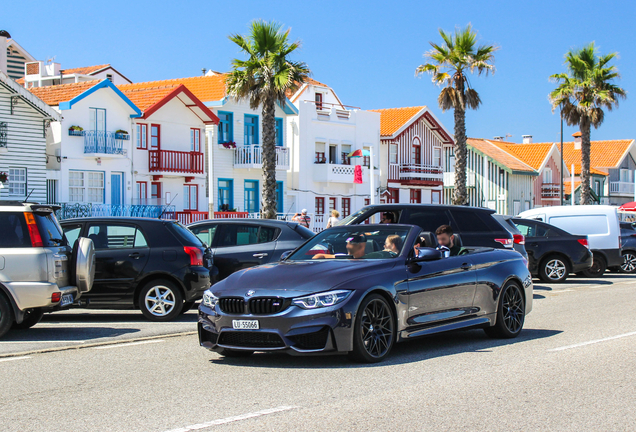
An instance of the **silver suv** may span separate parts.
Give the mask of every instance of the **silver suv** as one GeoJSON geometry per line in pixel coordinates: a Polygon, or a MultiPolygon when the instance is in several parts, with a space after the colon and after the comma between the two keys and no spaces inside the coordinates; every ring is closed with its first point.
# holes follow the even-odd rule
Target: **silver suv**
{"type": "Polygon", "coordinates": [[[82,238],[75,242],[73,249],[69,246],[55,215],[56,206],[6,201],[0,201],[0,338],[11,328],[29,328],[38,323],[44,313],[67,308],[78,300],[83,292],[89,291],[92,287],[95,268],[95,257],[93,244],[90,239],[82,238]]]}

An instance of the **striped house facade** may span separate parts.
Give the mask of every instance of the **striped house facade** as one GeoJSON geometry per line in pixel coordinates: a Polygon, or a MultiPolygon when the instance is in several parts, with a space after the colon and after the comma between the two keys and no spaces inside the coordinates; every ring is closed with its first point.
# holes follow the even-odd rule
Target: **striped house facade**
{"type": "Polygon", "coordinates": [[[51,121],[59,121],[59,115],[45,103],[22,87],[7,75],[0,71],[0,172],[7,173],[9,177],[8,182],[0,185],[0,200],[23,200],[30,194],[29,201],[38,202],[46,202],[46,139],[51,121]]]}
{"type": "Polygon", "coordinates": [[[15,41],[12,39],[7,39],[7,75],[12,79],[16,80],[24,77],[25,71],[24,63],[35,61],[35,59],[15,41]]]}

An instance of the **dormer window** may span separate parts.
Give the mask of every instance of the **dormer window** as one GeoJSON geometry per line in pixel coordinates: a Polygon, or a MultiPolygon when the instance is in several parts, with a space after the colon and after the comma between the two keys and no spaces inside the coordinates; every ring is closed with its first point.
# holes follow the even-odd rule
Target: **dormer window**
{"type": "Polygon", "coordinates": [[[315,95],[315,99],[316,109],[321,110],[323,107],[323,94],[321,93],[316,92],[315,95]]]}
{"type": "Polygon", "coordinates": [[[111,74],[107,74],[106,77],[110,82],[113,82],[113,75],[111,74]]]}

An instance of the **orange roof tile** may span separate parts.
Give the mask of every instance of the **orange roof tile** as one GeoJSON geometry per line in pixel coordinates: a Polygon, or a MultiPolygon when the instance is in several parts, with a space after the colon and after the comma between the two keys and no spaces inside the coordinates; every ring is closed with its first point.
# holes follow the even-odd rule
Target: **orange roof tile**
{"type": "Polygon", "coordinates": [[[25,81],[24,77],[20,77],[22,78],[19,78],[15,80],[17,83],[22,85],[23,87],[25,82],[25,81]]]}
{"type": "Polygon", "coordinates": [[[143,112],[161,100],[179,86],[179,84],[168,85],[148,88],[129,89],[127,90],[121,89],[124,94],[143,112]]]}
{"type": "Polygon", "coordinates": [[[41,99],[47,104],[51,106],[56,106],[63,102],[69,101],[80,94],[101,82],[100,80],[91,80],[76,83],[39,87],[28,88],[29,91],[41,99]]]}
{"type": "Polygon", "coordinates": [[[496,161],[512,170],[532,173],[536,171],[531,166],[521,160],[516,156],[505,150],[507,149],[498,146],[499,142],[481,139],[469,138],[467,140],[467,144],[496,161]]]}
{"type": "Polygon", "coordinates": [[[381,136],[391,136],[423,109],[427,107],[424,106],[420,106],[416,107],[410,107],[368,110],[372,112],[377,112],[381,114],[381,136]]]}
{"type": "MultiPolygon", "coordinates": [[[[591,172],[595,174],[606,175],[604,172],[600,171],[601,168],[614,168],[621,162],[625,153],[633,142],[633,140],[603,140],[601,141],[592,141],[591,144],[590,158],[591,172]]],[[[569,168],[573,163],[575,166],[575,175],[580,173],[581,165],[581,150],[574,149],[574,142],[564,142],[564,161],[569,168]]]]}
{"type": "Polygon", "coordinates": [[[219,101],[223,99],[226,95],[225,79],[228,74],[220,74],[218,75],[192,77],[186,78],[174,79],[136,83],[120,85],[118,87],[122,92],[126,93],[127,91],[145,89],[155,89],[168,86],[176,86],[183,83],[197,98],[203,102],[219,101]]]}
{"type": "Polygon", "coordinates": [[[542,164],[548,155],[554,144],[550,143],[515,144],[499,142],[493,139],[492,143],[512,154],[536,170],[540,170],[542,164]]]}
{"type": "Polygon", "coordinates": [[[60,72],[65,75],[72,74],[89,75],[96,72],[110,67],[110,64],[104,64],[102,65],[98,65],[85,67],[81,67],[66,69],[61,70],[60,72]]]}

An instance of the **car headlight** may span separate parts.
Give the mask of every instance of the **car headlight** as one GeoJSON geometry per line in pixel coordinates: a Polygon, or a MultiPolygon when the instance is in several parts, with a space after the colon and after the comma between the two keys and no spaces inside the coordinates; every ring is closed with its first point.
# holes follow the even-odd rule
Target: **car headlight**
{"type": "Polygon", "coordinates": [[[313,309],[332,306],[342,302],[353,292],[348,290],[337,290],[295,298],[291,303],[304,309],[313,309]]]}
{"type": "Polygon", "coordinates": [[[202,302],[205,306],[213,309],[216,305],[218,301],[218,299],[210,290],[206,290],[203,295],[202,302]]]}

